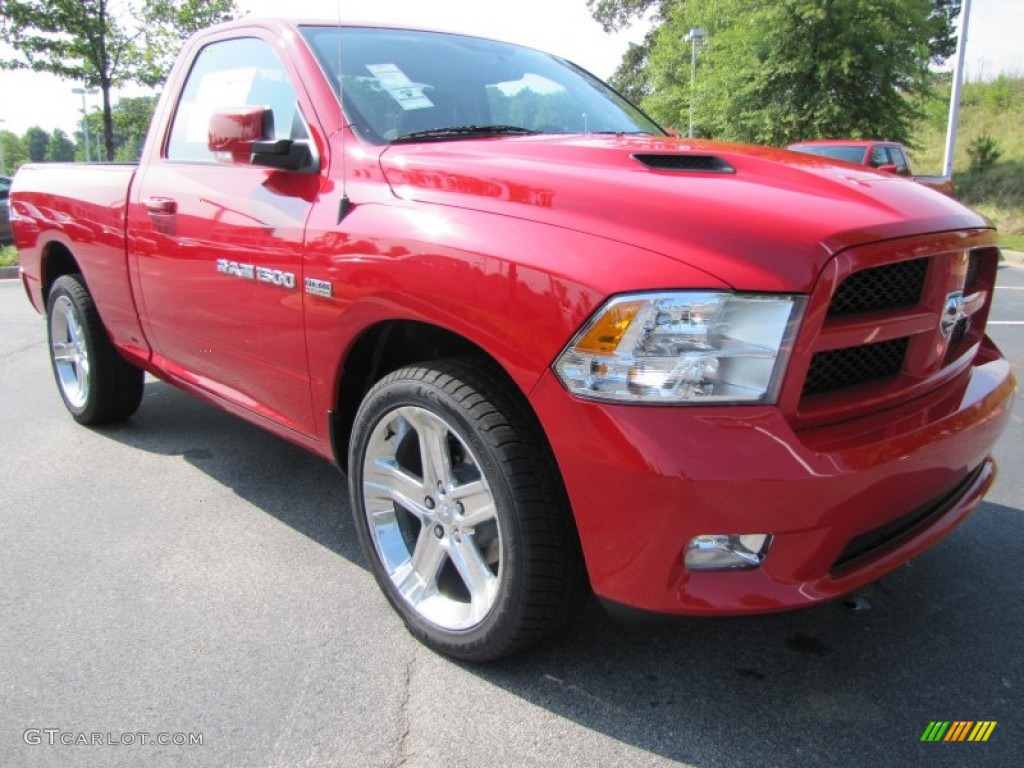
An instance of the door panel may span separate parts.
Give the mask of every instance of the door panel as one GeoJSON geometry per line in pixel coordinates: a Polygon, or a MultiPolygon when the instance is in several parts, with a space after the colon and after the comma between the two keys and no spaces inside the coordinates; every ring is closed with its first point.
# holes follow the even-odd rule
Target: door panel
{"type": "Polygon", "coordinates": [[[321,183],[320,175],[255,167],[208,152],[205,131],[212,110],[249,105],[270,106],[276,113],[272,138],[306,138],[310,137],[287,75],[267,43],[248,37],[207,45],[198,56],[181,95],[164,158],[153,158],[140,177],[130,213],[139,283],[153,347],[169,369],[216,394],[308,434],[315,432],[312,416],[302,306],[303,230],[321,183]]]}

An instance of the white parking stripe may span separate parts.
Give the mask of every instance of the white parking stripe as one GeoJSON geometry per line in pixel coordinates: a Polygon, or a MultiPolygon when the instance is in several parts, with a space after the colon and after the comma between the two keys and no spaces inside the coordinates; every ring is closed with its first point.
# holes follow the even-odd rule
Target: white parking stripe
{"type": "Polygon", "coordinates": [[[989,321],[986,325],[1006,325],[1019,326],[1024,325],[1024,321],[989,321]]]}

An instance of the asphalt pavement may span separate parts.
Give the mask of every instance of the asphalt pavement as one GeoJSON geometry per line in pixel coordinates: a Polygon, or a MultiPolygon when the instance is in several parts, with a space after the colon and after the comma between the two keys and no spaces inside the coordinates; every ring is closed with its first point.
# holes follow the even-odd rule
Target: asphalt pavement
{"type": "MultiPolygon", "coordinates": [[[[925,555],[847,599],[792,613],[751,618],[689,620],[663,625],[621,626],[590,604],[566,634],[515,659],[483,667],[454,663],[414,643],[379,592],[356,546],[343,476],[328,463],[165,385],[150,381],[140,413],[123,425],[95,430],[76,426],[63,409],[48,365],[43,320],[30,309],[18,280],[0,282],[0,462],[0,766],[27,766],[781,766],[1019,765],[1024,749],[1024,691],[1021,557],[1024,547],[1024,408],[1018,409],[996,452],[1002,475],[988,499],[962,527],[925,555]],[[997,721],[987,743],[930,743],[919,740],[930,721],[997,721]]],[[[990,332],[1019,369],[1024,357],[1024,269],[1002,267],[990,332]]]]}

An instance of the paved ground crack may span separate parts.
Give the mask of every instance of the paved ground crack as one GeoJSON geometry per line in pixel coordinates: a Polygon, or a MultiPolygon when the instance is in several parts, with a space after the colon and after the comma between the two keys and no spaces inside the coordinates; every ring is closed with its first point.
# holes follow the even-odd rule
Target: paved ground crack
{"type": "Polygon", "coordinates": [[[39,346],[46,346],[46,341],[38,341],[0,354],[0,360],[7,360],[39,346]]]}
{"type": "Polygon", "coordinates": [[[414,671],[419,651],[419,647],[417,643],[413,648],[412,653],[405,668],[402,696],[399,707],[399,712],[401,733],[398,743],[398,754],[391,768],[400,768],[411,765],[410,760],[413,756],[411,749],[412,716],[410,710],[412,694],[411,687],[414,671]]]}

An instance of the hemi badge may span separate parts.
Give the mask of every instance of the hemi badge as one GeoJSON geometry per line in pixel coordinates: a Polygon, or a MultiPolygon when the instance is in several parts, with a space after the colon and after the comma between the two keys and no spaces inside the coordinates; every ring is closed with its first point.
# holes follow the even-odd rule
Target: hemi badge
{"type": "Polygon", "coordinates": [[[305,284],[305,291],[309,294],[329,298],[333,296],[333,286],[331,282],[307,277],[304,282],[305,284]]]}

